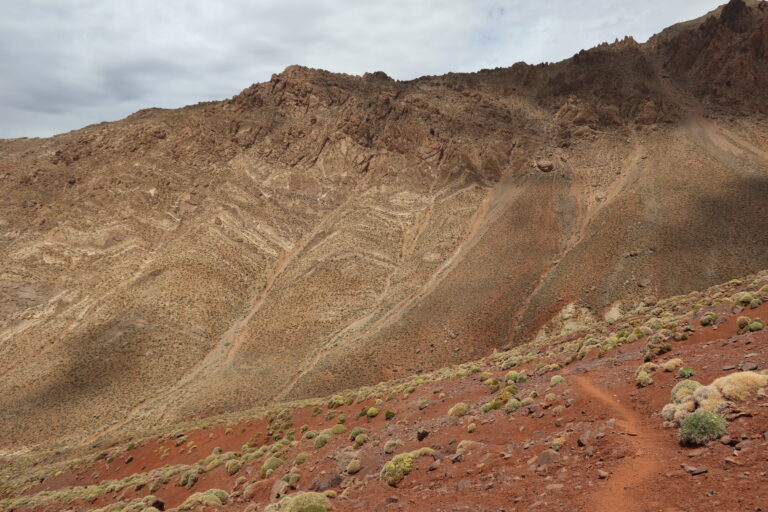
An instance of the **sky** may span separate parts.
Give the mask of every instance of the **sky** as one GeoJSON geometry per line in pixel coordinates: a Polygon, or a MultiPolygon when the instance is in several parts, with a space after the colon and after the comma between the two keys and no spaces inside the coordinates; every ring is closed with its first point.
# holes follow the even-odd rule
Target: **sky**
{"type": "Polygon", "coordinates": [[[117,120],[145,107],[173,108],[204,101],[229,98],[253,83],[266,81],[292,63],[352,74],[382,71],[396,79],[509,66],[519,61],[533,63],[558,61],[597,44],[630,35],[641,42],[667,26],[702,15],[726,0],[274,0],[2,0],[0,7],[0,138],[51,136],[97,122],[117,120]]]}

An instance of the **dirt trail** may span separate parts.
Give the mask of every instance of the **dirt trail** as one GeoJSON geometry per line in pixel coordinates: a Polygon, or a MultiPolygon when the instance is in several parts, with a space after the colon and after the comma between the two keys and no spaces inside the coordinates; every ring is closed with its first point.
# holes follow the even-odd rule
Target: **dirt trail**
{"type": "Polygon", "coordinates": [[[661,509],[661,504],[648,502],[654,495],[648,491],[655,487],[651,479],[663,470],[664,450],[666,439],[658,429],[644,425],[642,417],[630,407],[622,403],[603,388],[594,384],[589,376],[574,376],[573,380],[580,391],[597,402],[608,408],[616,418],[616,431],[624,433],[635,452],[632,456],[621,459],[617,467],[612,468],[612,472],[605,484],[594,491],[586,498],[587,509],[596,512],[644,512],[661,509]]]}

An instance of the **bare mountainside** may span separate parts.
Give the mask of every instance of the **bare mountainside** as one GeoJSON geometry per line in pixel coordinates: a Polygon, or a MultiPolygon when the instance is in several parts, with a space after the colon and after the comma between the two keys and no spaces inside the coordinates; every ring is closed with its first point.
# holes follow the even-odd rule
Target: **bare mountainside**
{"type": "Polygon", "coordinates": [[[173,110],[146,109],[116,123],[104,123],[47,139],[0,140],[0,191],[4,200],[0,230],[0,445],[13,450],[47,441],[93,440],[102,435],[281,400],[315,396],[476,358],[501,347],[578,330],[589,321],[633,308],[642,301],[703,288],[768,266],[768,13],[764,2],[733,1],[701,19],[674,26],[641,45],[629,39],[596,47],[557,64],[529,65],[397,82],[382,73],[350,76],[293,66],[231,99],[173,110]]]}

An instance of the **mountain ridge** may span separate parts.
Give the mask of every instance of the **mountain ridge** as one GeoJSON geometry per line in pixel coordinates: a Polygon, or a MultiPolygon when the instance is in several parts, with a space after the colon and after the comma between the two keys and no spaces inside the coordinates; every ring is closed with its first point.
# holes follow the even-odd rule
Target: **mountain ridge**
{"type": "Polygon", "coordinates": [[[768,135],[765,131],[768,36],[766,3],[733,1],[711,15],[661,33],[641,45],[629,39],[583,51],[562,62],[395,81],[378,72],[357,77],[293,66],[227,100],[170,110],[146,109],[115,123],[94,125],[49,139],[0,140],[0,190],[7,199],[7,216],[0,220],[0,255],[6,264],[0,277],[0,354],[0,421],[5,432],[0,447],[32,445],[58,439],[96,439],[104,433],[246,408],[272,400],[304,398],[466,361],[538,336],[552,336],[645,301],[706,286],[764,268],[767,249],[768,135]]]}

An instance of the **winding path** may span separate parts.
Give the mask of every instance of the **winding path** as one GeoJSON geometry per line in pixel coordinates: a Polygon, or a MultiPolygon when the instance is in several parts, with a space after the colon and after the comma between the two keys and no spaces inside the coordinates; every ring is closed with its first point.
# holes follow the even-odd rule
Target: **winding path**
{"type": "Polygon", "coordinates": [[[650,510],[648,500],[653,498],[653,490],[656,486],[653,481],[654,477],[664,470],[664,447],[667,441],[660,430],[644,425],[643,417],[630,407],[621,402],[602,387],[595,385],[589,376],[580,375],[571,377],[580,392],[610,410],[617,419],[616,424],[618,430],[630,434],[627,438],[634,451],[633,455],[619,460],[605,484],[591,492],[586,498],[587,510],[595,512],[646,512],[650,510]]]}

